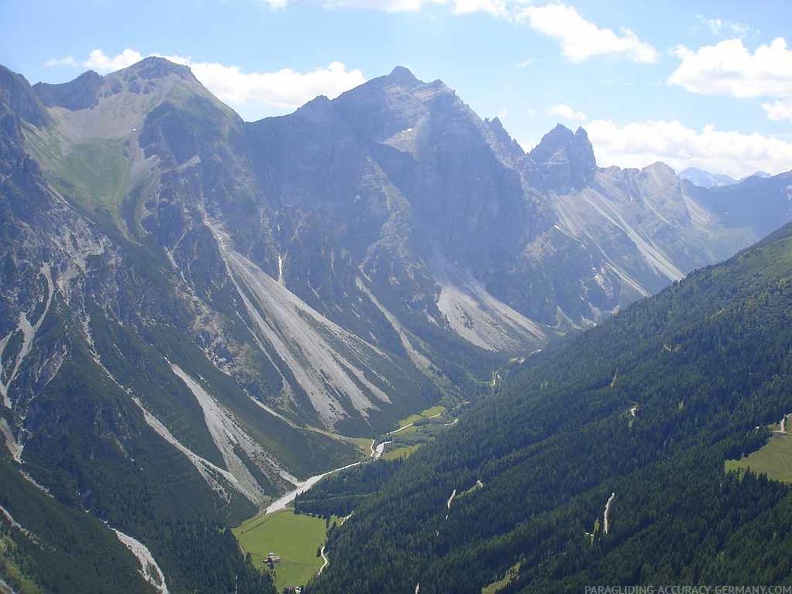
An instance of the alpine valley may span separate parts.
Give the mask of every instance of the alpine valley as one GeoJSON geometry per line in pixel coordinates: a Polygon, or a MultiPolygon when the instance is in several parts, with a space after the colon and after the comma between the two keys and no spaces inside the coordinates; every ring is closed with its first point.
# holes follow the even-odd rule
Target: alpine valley
{"type": "MultiPolygon", "coordinates": [[[[724,185],[696,186],[660,162],[642,169],[599,168],[585,130],[556,126],[527,154],[496,120],[481,119],[441,81],[423,83],[401,66],[334,99],[318,97],[290,115],[247,123],[205,89],[187,68],[160,58],[148,58],[105,77],[89,71],[68,84],[29,84],[23,76],[0,67],[0,483],[0,592],[262,592],[275,588],[243,555],[229,529],[310,477],[369,457],[369,444],[406,416],[438,403],[470,405],[470,416],[405,463],[362,464],[393,468],[377,526],[373,500],[330,540],[331,555],[340,555],[317,584],[329,592],[383,592],[478,591],[517,563],[514,585],[545,581],[567,552],[577,565],[563,579],[582,581],[586,566],[630,553],[633,539],[614,522],[621,549],[592,527],[604,490],[619,489],[615,507],[641,504],[635,481],[652,481],[674,463],[689,474],[694,460],[710,469],[718,455],[760,445],[758,436],[739,433],[787,410],[775,399],[750,404],[780,366],[749,382],[720,387],[739,396],[715,406],[700,404],[703,361],[677,351],[698,353],[697,322],[740,324],[787,293],[787,236],[680,284],[689,271],[725,260],[792,219],[792,172],[724,185]],[[415,524],[444,535],[435,543],[423,531],[414,542],[433,551],[414,563],[394,553],[391,583],[373,568],[370,581],[349,582],[355,526],[378,544],[393,521],[405,474],[413,464],[419,486],[435,464],[447,464],[426,505],[473,480],[532,483],[552,480],[565,507],[552,507],[537,486],[529,506],[473,532],[448,531],[425,509],[415,524]],[[731,270],[771,249],[781,263],[771,277],[752,268],[731,270]],[[568,464],[578,451],[581,473],[566,481],[567,466],[533,476],[560,451],[568,464]],[[606,432],[637,445],[634,464],[607,448],[606,432]],[[493,371],[520,368],[500,399],[491,395],[493,371]],[[651,359],[652,381],[635,371],[640,352],[666,352],[670,362],[651,359]],[[514,546],[495,563],[485,561],[496,536],[514,546]],[[673,402],[654,383],[681,372],[673,402]],[[674,283],[674,288],[605,322],[613,313],[674,283]],[[556,526],[574,516],[580,543],[556,526]],[[671,328],[650,340],[650,325],[668,317],[671,328]],[[578,552],[584,527],[593,530],[592,548],[578,552]],[[597,447],[573,449],[585,432],[597,447]],[[688,451],[695,440],[711,440],[710,449],[688,451]],[[509,536],[517,524],[534,540],[509,536]],[[460,453],[450,462],[441,457],[444,446],[460,453]],[[492,437],[471,438],[471,423],[492,437]],[[632,398],[641,410],[628,418],[632,398]]],[[[689,489],[719,489],[742,505],[734,530],[749,530],[759,499],[770,511],[788,499],[783,488],[750,478],[714,484],[707,473],[689,489]]],[[[494,484],[458,502],[462,512],[488,519],[494,484]]],[[[778,312],[780,323],[768,328],[770,347],[787,348],[773,333],[789,327],[778,312]]],[[[629,527],[653,520],[634,512],[629,527]]]]}

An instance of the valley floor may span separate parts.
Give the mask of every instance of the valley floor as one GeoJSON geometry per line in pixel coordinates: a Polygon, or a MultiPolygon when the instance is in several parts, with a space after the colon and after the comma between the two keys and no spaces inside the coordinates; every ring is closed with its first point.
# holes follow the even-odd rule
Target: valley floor
{"type": "Polygon", "coordinates": [[[280,557],[280,561],[273,564],[272,572],[277,591],[282,591],[284,587],[304,585],[323,567],[324,561],[320,551],[325,542],[328,528],[333,522],[327,522],[323,519],[305,515],[299,515],[290,510],[283,510],[278,512],[255,517],[247,521],[233,531],[244,551],[250,554],[255,567],[265,570],[269,570],[268,557],[271,553],[280,557]]]}

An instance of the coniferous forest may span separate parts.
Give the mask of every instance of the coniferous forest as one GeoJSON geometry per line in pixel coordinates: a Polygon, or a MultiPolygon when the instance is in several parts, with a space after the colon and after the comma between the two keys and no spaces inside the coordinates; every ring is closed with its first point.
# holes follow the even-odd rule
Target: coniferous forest
{"type": "Polygon", "coordinates": [[[580,592],[586,584],[730,584],[747,585],[788,583],[792,577],[792,495],[787,485],[750,473],[725,473],[724,464],[758,449],[770,438],[769,427],[792,410],[792,227],[787,226],[724,264],[700,270],[656,296],[632,306],[600,326],[531,357],[494,392],[481,397],[456,426],[400,464],[360,469],[329,479],[298,500],[297,508],[321,514],[355,512],[343,526],[332,531],[327,549],[331,563],[310,592],[413,592],[420,583],[420,592],[477,592],[511,572],[512,578],[500,592],[580,592]],[[382,473],[391,475],[377,491],[371,484],[382,473]]]}

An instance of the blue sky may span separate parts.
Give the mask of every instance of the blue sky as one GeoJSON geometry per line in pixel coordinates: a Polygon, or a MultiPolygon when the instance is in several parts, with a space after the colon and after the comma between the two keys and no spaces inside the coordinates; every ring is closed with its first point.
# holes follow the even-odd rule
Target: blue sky
{"type": "Polygon", "coordinates": [[[792,48],[792,31],[788,0],[655,2],[636,0],[555,2],[515,0],[171,0],[128,2],[109,0],[0,0],[0,63],[24,75],[32,82],[67,82],[89,67],[103,74],[155,53],[189,64],[200,81],[248,120],[289,112],[318,94],[336,95],[371,78],[386,74],[396,65],[408,65],[421,80],[442,79],[482,117],[500,117],[508,131],[528,150],[557,123],[588,129],[600,165],[644,166],[660,159],[679,169],[691,165],[739,177],[761,169],[774,173],[792,169],[792,48]]]}

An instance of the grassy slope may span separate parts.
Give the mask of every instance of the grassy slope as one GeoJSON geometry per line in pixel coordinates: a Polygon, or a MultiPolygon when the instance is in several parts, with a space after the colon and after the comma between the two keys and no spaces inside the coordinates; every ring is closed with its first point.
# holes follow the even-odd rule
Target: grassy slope
{"type": "Polygon", "coordinates": [[[128,189],[131,166],[127,138],[95,139],[74,144],[60,138],[52,129],[26,128],[26,138],[31,152],[43,166],[48,181],[63,194],[72,198],[86,211],[106,220],[123,232],[122,205],[128,189]]]}
{"type": "Polygon", "coordinates": [[[382,457],[386,460],[392,460],[409,457],[422,445],[434,438],[437,433],[442,430],[441,423],[442,416],[446,411],[446,406],[437,405],[399,420],[398,429],[390,433],[387,437],[392,443],[388,445],[382,457]]]}
{"type": "Polygon", "coordinates": [[[399,447],[395,449],[389,451],[383,454],[382,459],[387,460],[392,460],[409,457],[411,455],[422,445],[420,444],[413,444],[415,445],[403,446],[399,447]]]}
{"type": "Polygon", "coordinates": [[[323,565],[323,559],[315,553],[325,542],[327,531],[325,519],[295,514],[289,509],[273,514],[255,517],[245,522],[233,531],[244,551],[250,554],[256,567],[263,568],[269,552],[273,552],[282,558],[282,562],[275,565],[275,583],[279,592],[285,587],[306,584],[323,565]]]}
{"type": "Polygon", "coordinates": [[[739,460],[730,460],[725,462],[726,471],[751,471],[757,474],[766,474],[768,478],[792,484],[792,436],[785,434],[773,434],[764,447],[739,460]]]}

